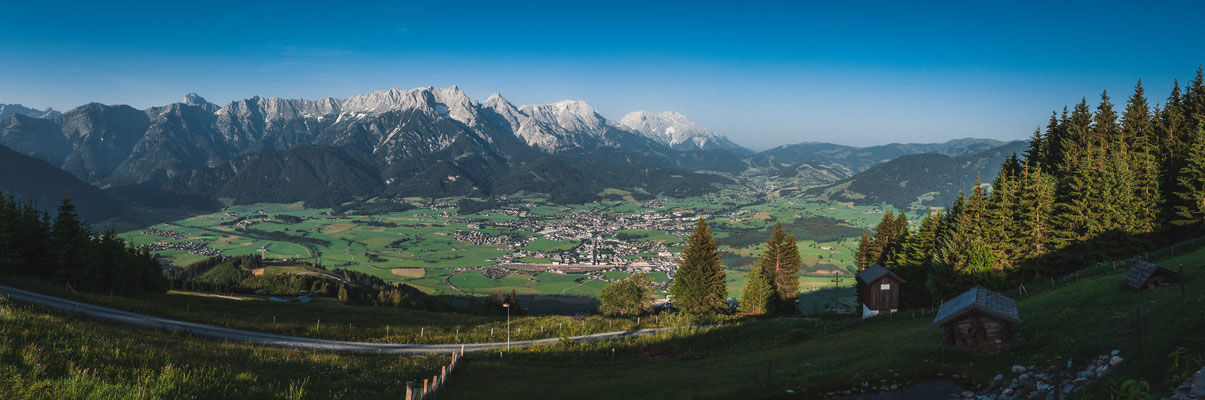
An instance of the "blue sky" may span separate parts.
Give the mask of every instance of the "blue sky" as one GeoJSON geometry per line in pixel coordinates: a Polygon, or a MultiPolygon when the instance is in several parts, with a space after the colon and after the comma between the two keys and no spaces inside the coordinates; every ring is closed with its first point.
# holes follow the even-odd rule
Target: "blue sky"
{"type": "Polygon", "coordinates": [[[611,120],[635,110],[676,110],[707,127],[727,133],[737,143],[756,149],[806,141],[867,145],[895,142],[929,142],[961,137],[1026,138],[1055,109],[1106,90],[1121,104],[1141,77],[1155,103],[1167,97],[1173,79],[1187,80],[1205,59],[1205,40],[1200,40],[1199,18],[1205,11],[1201,2],[1146,4],[1107,1],[1049,4],[1045,2],[913,2],[839,1],[766,3],[748,2],[500,2],[208,2],[100,3],[4,2],[5,23],[0,25],[0,102],[67,109],[92,101],[143,108],[177,101],[187,92],[197,92],[216,104],[253,96],[297,98],[345,97],[372,90],[457,85],[478,101],[497,91],[516,104],[545,103],[571,98],[585,100],[611,120]]]}

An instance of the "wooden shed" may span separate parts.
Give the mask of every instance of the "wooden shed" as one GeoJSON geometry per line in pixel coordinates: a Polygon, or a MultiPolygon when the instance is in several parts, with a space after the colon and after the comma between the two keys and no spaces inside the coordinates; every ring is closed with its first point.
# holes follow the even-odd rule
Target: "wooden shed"
{"type": "Polygon", "coordinates": [[[943,328],[943,343],[948,346],[986,350],[994,350],[1015,343],[1016,337],[1013,326],[1021,322],[1014,300],[1003,295],[980,287],[975,287],[941,305],[931,326],[943,328]]]}
{"type": "Polygon", "coordinates": [[[1167,286],[1179,279],[1179,274],[1175,272],[1146,261],[1139,261],[1133,266],[1128,274],[1124,277],[1122,282],[1124,286],[1133,289],[1154,289],[1167,286]]]}
{"type": "Polygon", "coordinates": [[[887,312],[892,313],[897,311],[899,307],[900,284],[904,281],[898,276],[877,264],[870,267],[858,273],[857,278],[862,285],[862,315],[864,319],[877,315],[881,312],[887,312]]]}

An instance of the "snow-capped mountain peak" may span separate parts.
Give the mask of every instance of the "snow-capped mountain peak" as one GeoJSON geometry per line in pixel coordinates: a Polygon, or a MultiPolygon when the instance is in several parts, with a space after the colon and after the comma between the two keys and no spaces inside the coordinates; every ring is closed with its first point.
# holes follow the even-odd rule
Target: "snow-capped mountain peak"
{"type": "Polygon", "coordinates": [[[0,104],[0,118],[5,118],[13,114],[18,114],[36,118],[53,118],[61,115],[61,113],[49,107],[44,110],[39,110],[25,107],[20,104],[0,104]]]}
{"type": "Polygon", "coordinates": [[[722,149],[740,148],[731,142],[721,133],[707,129],[688,119],[685,115],[671,111],[656,113],[645,111],[638,111],[627,114],[617,123],[620,127],[636,132],[656,141],[675,148],[722,149]]]}
{"type": "Polygon", "coordinates": [[[381,113],[397,110],[416,110],[441,115],[471,126],[476,125],[477,121],[476,104],[456,86],[446,88],[438,88],[428,87],[409,90],[393,89],[362,94],[354,96],[343,101],[341,105],[342,114],[360,115],[381,113]]]}

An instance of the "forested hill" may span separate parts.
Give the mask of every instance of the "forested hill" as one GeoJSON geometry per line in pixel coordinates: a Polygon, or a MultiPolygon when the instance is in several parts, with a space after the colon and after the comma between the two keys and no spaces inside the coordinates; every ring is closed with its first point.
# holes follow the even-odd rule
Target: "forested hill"
{"type": "Polygon", "coordinates": [[[921,212],[930,207],[943,207],[953,202],[960,192],[969,191],[975,184],[977,179],[988,181],[998,173],[1001,165],[1010,155],[1023,153],[1028,146],[1025,142],[1017,141],[969,155],[955,157],[934,153],[905,155],[830,184],[812,188],[804,192],[807,196],[824,200],[848,201],[857,204],[889,204],[898,209],[921,212]]]}
{"type": "Polygon", "coordinates": [[[795,169],[802,163],[812,162],[840,166],[858,172],[905,155],[914,154],[934,153],[950,156],[961,156],[973,154],[1006,144],[1002,141],[991,139],[966,138],[952,140],[942,143],[896,143],[867,147],[855,147],[826,143],[809,142],[780,146],[758,153],[749,159],[750,166],[756,170],[771,171],[782,169],[795,169]]]}
{"type": "Polygon", "coordinates": [[[100,189],[80,180],[73,175],[41,160],[20,154],[4,146],[0,146],[0,189],[20,200],[31,200],[36,202],[40,211],[53,212],[66,193],[77,201],[79,214],[84,220],[95,223],[121,215],[123,210],[123,204],[100,189]]]}
{"type": "Polygon", "coordinates": [[[856,257],[861,268],[880,263],[911,283],[902,289],[909,301],[924,305],[935,304],[975,285],[1002,289],[1038,279],[1067,275],[1095,262],[1135,256],[1162,244],[1205,234],[1205,76],[1200,68],[1183,90],[1177,83],[1165,101],[1149,101],[1140,82],[1119,112],[1106,92],[1094,108],[1085,100],[1052,115],[1045,129],[1036,131],[1022,157],[1009,157],[1000,168],[988,191],[982,185],[957,198],[945,212],[927,214],[917,231],[912,231],[905,216],[886,213],[873,236],[863,236],[856,257]]]}

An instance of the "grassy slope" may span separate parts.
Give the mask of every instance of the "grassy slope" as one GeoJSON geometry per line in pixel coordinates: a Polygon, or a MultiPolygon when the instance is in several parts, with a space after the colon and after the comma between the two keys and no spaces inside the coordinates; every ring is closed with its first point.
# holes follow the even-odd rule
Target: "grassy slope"
{"type": "Polygon", "coordinates": [[[912,318],[908,312],[893,320],[827,322],[828,334],[817,320],[769,320],[713,329],[688,338],[636,339],[620,344],[594,344],[518,352],[502,360],[477,354],[464,365],[450,387],[449,399],[475,398],[479,393],[490,393],[493,398],[759,398],[783,396],[787,388],[812,393],[849,388],[863,381],[935,380],[938,373],[969,375],[958,383],[968,387],[982,386],[1014,364],[1052,365],[1056,357],[1071,357],[1079,361],[1118,348],[1128,360],[1088,390],[1076,394],[1082,399],[1104,398],[1126,378],[1148,379],[1158,392],[1166,393],[1175,387],[1164,380],[1175,372],[1167,355],[1181,346],[1200,359],[1205,353],[1205,284],[1205,249],[1160,262],[1172,266],[1184,263],[1188,277],[1188,304],[1181,306],[1179,288],[1142,293],[1120,289],[1121,270],[1052,289],[1039,290],[1019,300],[1021,344],[993,355],[943,348],[939,329],[929,327],[931,316],[912,318]],[[1139,354],[1134,317],[1136,305],[1143,307],[1144,350],[1139,354]],[[665,351],[673,356],[658,360],[642,356],[640,352],[665,351]],[[616,366],[610,364],[611,348],[616,348],[616,366]],[[766,381],[766,370],[773,370],[769,385],[766,381]],[[531,387],[542,387],[534,396],[531,387]]]}
{"type": "Polygon", "coordinates": [[[0,398],[10,399],[206,399],[215,398],[238,399],[324,399],[399,398],[404,396],[404,383],[408,380],[419,380],[436,372],[449,358],[445,356],[343,355],[219,342],[182,335],[132,328],[122,325],[83,319],[0,299],[0,398]]]}
{"type": "MultiPolygon", "coordinates": [[[[242,301],[186,294],[148,294],[141,298],[79,294],[71,293],[59,286],[39,281],[0,276],[0,283],[51,295],[147,314],[226,327],[299,336],[361,341],[400,343],[467,343],[505,340],[506,316],[484,316],[380,307],[343,305],[328,298],[317,298],[311,303],[281,303],[267,301],[263,296],[241,296],[250,299],[242,301]]],[[[623,318],[552,316],[514,316],[511,321],[513,340],[552,338],[624,329],[653,327],[654,322],[646,318],[638,325],[635,319],[623,318]]],[[[597,291],[599,287],[590,287],[581,290],[597,291]]],[[[581,294],[569,289],[568,295],[581,294]]]]}

